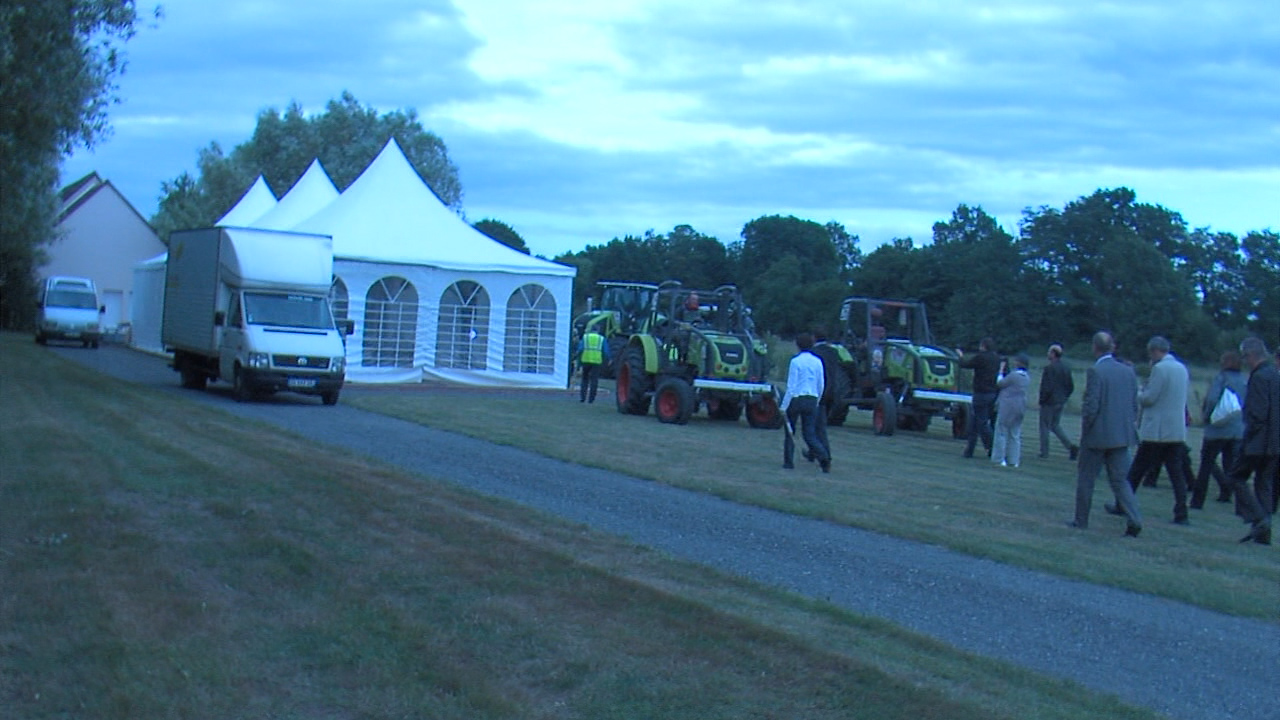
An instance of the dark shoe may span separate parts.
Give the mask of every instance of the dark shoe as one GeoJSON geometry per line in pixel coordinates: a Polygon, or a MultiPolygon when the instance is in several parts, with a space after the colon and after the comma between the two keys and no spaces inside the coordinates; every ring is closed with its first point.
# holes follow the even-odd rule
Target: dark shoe
{"type": "Polygon", "coordinates": [[[1172,519],[1171,523],[1177,525],[1188,526],[1190,525],[1189,518],[1185,517],[1176,517],[1172,519]]]}
{"type": "Polygon", "coordinates": [[[1066,521],[1066,526],[1069,528],[1082,530],[1087,529],[1087,526],[1080,524],[1076,520],[1066,521]]]}
{"type": "Polygon", "coordinates": [[[1188,505],[1190,509],[1203,510],[1203,503],[1196,503],[1194,502],[1188,505]]]}
{"type": "Polygon", "coordinates": [[[973,456],[972,452],[965,452],[963,453],[962,454],[962,458],[969,459],[971,459],[973,456]]]}
{"type": "Polygon", "coordinates": [[[1135,538],[1138,537],[1143,527],[1134,525],[1128,525],[1123,536],[1127,537],[1131,537],[1135,538]]]}
{"type": "Polygon", "coordinates": [[[1245,537],[1241,538],[1240,543],[1254,542],[1258,544],[1267,545],[1271,545],[1271,530],[1270,526],[1257,526],[1255,525],[1245,537]]]}
{"type": "Polygon", "coordinates": [[[1112,503],[1105,503],[1104,508],[1107,513],[1112,515],[1123,516],[1125,515],[1124,511],[1117,506],[1116,504],[1112,503]]]}
{"type": "Polygon", "coordinates": [[[806,460],[810,462],[815,462],[816,458],[812,451],[806,449],[803,452],[803,456],[806,460]]]}
{"type": "Polygon", "coordinates": [[[782,466],[783,469],[788,469],[786,470],[794,469],[794,464],[790,463],[784,463],[782,466]]]}
{"type": "Polygon", "coordinates": [[[1158,486],[1155,480],[1149,481],[1145,480],[1142,482],[1142,486],[1154,488],[1158,486]]]}
{"type": "Polygon", "coordinates": [[[1048,453],[1040,453],[1036,456],[1041,459],[1044,459],[1048,457],[1048,453]]]}
{"type": "Polygon", "coordinates": [[[1077,460],[1079,452],[1079,446],[1073,446],[1069,452],[1069,460],[1073,461],[1077,460]]]}
{"type": "Polygon", "coordinates": [[[821,469],[823,473],[829,473],[831,466],[831,459],[826,459],[819,462],[821,469]]]}
{"type": "Polygon", "coordinates": [[[1222,493],[1216,498],[1216,502],[1223,503],[1227,503],[1232,501],[1232,497],[1230,493],[1222,493]]]}

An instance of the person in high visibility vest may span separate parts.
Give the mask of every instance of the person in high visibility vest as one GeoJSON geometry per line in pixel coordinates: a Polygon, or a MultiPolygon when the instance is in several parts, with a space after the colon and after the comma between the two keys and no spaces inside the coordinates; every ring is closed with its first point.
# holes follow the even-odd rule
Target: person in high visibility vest
{"type": "Polygon", "coordinates": [[[588,331],[579,342],[578,351],[582,373],[580,388],[580,402],[593,403],[596,396],[600,371],[602,365],[610,360],[608,345],[603,335],[594,331],[588,331]]]}

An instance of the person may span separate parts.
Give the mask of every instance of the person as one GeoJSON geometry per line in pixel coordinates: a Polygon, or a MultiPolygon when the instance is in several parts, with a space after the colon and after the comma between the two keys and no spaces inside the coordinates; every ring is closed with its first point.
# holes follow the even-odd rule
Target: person
{"type": "MultiPolygon", "coordinates": [[[[837,374],[843,372],[838,351],[828,341],[825,327],[819,326],[814,328],[813,335],[814,342],[811,352],[819,358],[823,365],[824,389],[819,401],[819,407],[816,418],[816,434],[823,446],[827,448],[829,457],[831,454],[831,447],[828,436],[828,419],[835,401],[843,401],[843,398],[836,398],[835,394],[840,386],[837,374]]],[[[805,458],[813,462],[817,458],[811,453],[806,453],[805,458]]]]}
{"type": "Polygon", "coordinates": [[[1241,370],[1241,356],[1234,350],[1228,350],[1220,356],[1220,372],[1213,378],[1203,400],[1202,411],[1204,426],[1199,468],[1192,484],[1190,506],[1194,509],[1202,509],[1207,497],[1210,475],[1214,476],[1219,486],[1218,502],[1231,502],[1231,493],[1227,486],[1224,470],[1230,470],[1233,465],[1237,446],[1243,440],[1244,428],[1243,413],[1237,414],[1218,425],[1211,421],[1212,412],[1225,392],[1233,392],[1238,399],[1244,399],[1247,388],[1247,378],[1241,370]],[[1216,462],[1221,456],[1221,470],[1216,462]]]}
{"type": "Polygon", "coordinates": [[[1239,347],[1244,366],[1250,369],[1243,406],[1244,433],[1239,452],[1228,475],[1228,485],[1238,499],[1238,505],[1246,521],[1251,523],[1251,530],[1240,542],[1271,543],[1271,517],[1275,509],[1274,489],[1280,466],[1280,371],[1270,359],[1265,343],[1257,337],[1244,339],[1239,347]],[[1256,492],[1249,492],[1246,483],[1251,474],[1255,475],[1256,492]]]}
{"type": "Polygon", "coordinates": [[[1000,361],[995,352],[995,344],[993,338],[985,337],[980,341],[978,354],[966,358],[962,350],[956,349],[960,359],[959,366],[974,370],[972,402],[973,414],[968,430],[967,443],[962,457],[972,458],[979,436],[989,457],[992,452],[993,434],[991,424],[991,417],[998,391],[996,384],[1000,361]]]}
{"type": "Polygon", "coordinates": [[[577,347],[582,373],[580,391],[580,402],[593,403],[597,393],[600,370],[603,364],[610,361],[608,345],[604,337],[593,329],[584,334],[577,347]]]}
{"type": "Polygon", "coordinates": [[[1127,520],[1125,536],[1137,537],[1142,530],[1142,521],[1135,494],[1125,479],[1130,463],[1129,448],[1134,439],[1138,406],[1137,395],[1137,378],[1132,368],[1111,356],[1115,341],[1109,333],[1103,331],[1095,334],[1091,345],[1097,361],[1087,371],[1085,392],[1082,401],[1082,418],[1077,475],[1075,517],[1066,524],[1071,528],[1084,529],[1088,527],[1095,481],[1101,469],[1105,466],[1109,483],[1127,520]]]}
{"type": "Polygon", "coordinates": [[[704,319],[701,308],[700,298],[697,292],[690,292],[687,296],[680,310],[679,319],[681,322],[692,323],[701,323],[704,319]]]}
{"type": "Polygon", "coordinates": [[[1039,458],[1047,458],[1049,449],[1049,435],[1053,433],[1068,451],[1070,460],[1075,461],[1078,456],[1079,447],[1071,441],[1061,427],[1061,418],[1064,407],[1074,391],[1074,385],[1071,370],[1062,359],[1064,351],[1061,345],[1054,343],[1048,349],[1048,363],[1042,375],[1039,390],[1039,458]]]}
{"type": "MultiPolygon", "coordinates": [[[[1173,523],[1183,525],[1189,524],[1187,501],[1187,484],[1185,456],[1187,395],[1190,378],[1188,369],[1172,355],[1169,341],[1161,336],[1153,336],[1146,346],[1152,364],[1150,376],[1138,395],[1141,412],[1138,431],[1139,445],[1128,474],[1128,483],[1135,492],[1152,467],[1163,466],[1168,472],[1174,491],[1173,523]]],[[[1120,514],[1120,508],[1115,504],[1106,509],[1114,514],[1120,514]]]]}
{"type": "Polygon", "coordinates": [[[785,434],[783,469],[792,469],[795,449],[794,432],[797,427],[802,427],[803,436],[809,451],[817,460],[824,473],[830,472],[831,461],[828,449],[817,436],[816,427],[819,398],[823,395],[825,383],[823,367],[820,359],[810,351],[813,345],[812,334],[800,333],[795,340],[799,351],[790,361],[786,389],[780,408],[784,412],[788,430],[785,434]]]}
{"type": "Polygon", "coordinates": [[[1029,360],[1025,354],[1018,354],[1014,360],[1014,370],[1003,372],[997,382],[998,394],[992,461],[1003,467],[1019,467],[1021,458],[1021,428],[1027,405],[1027,398],[1030,379],[1028,372],[1029,360]]]}

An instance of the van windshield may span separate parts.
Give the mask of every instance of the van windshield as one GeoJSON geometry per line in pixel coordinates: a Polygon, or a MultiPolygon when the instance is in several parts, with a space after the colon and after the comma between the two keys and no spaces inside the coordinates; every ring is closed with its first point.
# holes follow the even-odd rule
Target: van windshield
{"type": "Polygon", "coordinates": [[[54,289],[49,291],[45,301],[45,306],[92,310],[97,309],[97,301],[94,293],[78,290],[54,289]]]}
{"type": "Polygon", "coordinates": [[[328,330],[334,327],[332,318],[326,298],[318,296],[260,293],[245,293],[244,298],[245,320],[249,324],[328,330]]]}

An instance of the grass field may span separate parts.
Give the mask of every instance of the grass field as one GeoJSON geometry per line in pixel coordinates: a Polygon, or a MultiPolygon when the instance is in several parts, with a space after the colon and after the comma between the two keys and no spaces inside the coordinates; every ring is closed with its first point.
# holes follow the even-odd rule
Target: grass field
{"type": "MultiPolygon", "coordinates": [[[[853,411],[846,426],[829,429],[835,463],[830,476],[803,462],[794,472],[781,470],[782,431],[752,430],[741,420],[735,424],[708,419],[704,411],[685,426],[663,425],[653,418],[617,414],[611,383],[601,382],[601,397],[592,405],[578,404],[576,392],[482,392],[435,387],[412,388],[399,392],[356,392],[347,394],[350,403],[424,424],[734,500],[942,545],[969,554],[1101,584],[1157,595],[1235,615],[1280,621],[1280,565],[1275,548],[1236,544],[1245,531],[1230,505],[1208,502],[1204,510],[1193,511],[1191,527],[1172,526],[1172,492],[1166,475],[1157,489],[1142,488],[1138,497],[1147,527],[1138,541],[1122,539],[1124,520],[1104,514],[1102,504],[1112,498],[1104,477],[1099,479],[1090,530],[1083,532],[1064,527],[1074,513],[1075,467],[1055,438],[1048,459],[1038,459],[1038,416],[1033,409],[1024,422],[1024,459],[1021,469],[1001,469],[985,459],[961,459],[962,442],[951,439],[949,423],[935,422],[927,433],[900,431],[890,438],[872,435],[869,413],[853,411]]],[[[1063,421],[1070,435],[1078,437],[1079,418],[1073,415],[1063,421]]],[[[1199,428],[1192,428],[1191,447],[1199,448],[1199,428]]]]}
{"type": "MultiPolygon", "coordinates": [[[[960,653],[890,626],[710,572],[432,479],[404,474],[184,400],[110,379],[50,355],[23,336],[0,334],[0,621],[0,707],[12,718],[700,718],[1149,718],[1153,715],[1072,685],[960,653]]],[[[632,421],[599,413],[595,421],[632,421]]]]}

